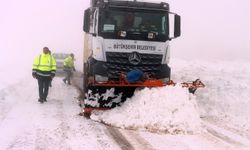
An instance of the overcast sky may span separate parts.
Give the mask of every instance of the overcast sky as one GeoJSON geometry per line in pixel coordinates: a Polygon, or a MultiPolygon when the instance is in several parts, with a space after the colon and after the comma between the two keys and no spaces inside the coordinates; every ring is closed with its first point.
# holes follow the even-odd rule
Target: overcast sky
{"type": "MultiPolygon", "coordinates": [[[[3,58],[0,63],[15,64],[22,59],[26,67],[31,67],[34,57],[41,52],[43,47],[48,46],[54,52],[74,52],[77,56],[77,62],[78,68],[82,68],[83,34],[82,28],[83,20],[83,10],[89,6],[89,0],[0,0],[0,47],[3,58]]],[[[246,0],[191,0],[187,1],[183,0],[169,0],[170,7],[171,11],[178,13],[182,18],[182,33],[181,37],[171,41],[171,58],[200,59],[210,59],[243,60],[250,59],[250,45],[249,41],[250,29],[250,12],[248,8],[250,5],[250,1],[246,0]]]]}
{"type": "Polygon", "coordinates": [[[180,57],[184,58],[186,54],[187,58],[198,58],[207,59],[211,58],[231,60],[235,59],[238,60],[246,59],[250,60],[250,42],[249,38],[250,32],[250,9],[249,11],[250,1],[248,0],[191,0],[187,1],[181,0],[171,0],[167,2],[170,2],[171,10],[180,14],[182,18],[182,36],[171,43],[172,47],[172,56],[176,57],[180,57]]]}

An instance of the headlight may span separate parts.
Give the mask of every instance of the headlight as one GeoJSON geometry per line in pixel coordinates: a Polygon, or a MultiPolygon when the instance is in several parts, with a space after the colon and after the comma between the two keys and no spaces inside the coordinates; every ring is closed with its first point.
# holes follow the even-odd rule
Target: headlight
{"type": "Polygon", "coordinates": [[[99,83],[107,82],[108,81],[108,77],[103,76],[99,75],[95,75],[95,81],[99,83]]]}
{"type": "Polygon", "coordinates": [[[166,83],[170,81],[170,78],[164,78],[159,80],[162,80],[162,82],[166,83]]]}

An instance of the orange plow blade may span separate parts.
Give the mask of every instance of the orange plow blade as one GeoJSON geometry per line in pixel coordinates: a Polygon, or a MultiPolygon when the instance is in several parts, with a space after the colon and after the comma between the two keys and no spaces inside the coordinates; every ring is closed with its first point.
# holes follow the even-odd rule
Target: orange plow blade
{"type": "MultiPolygon", "coordinates": [[[[84,102],[84,106],[85,106],[83,110],[84,116],[89,116],[93,110],[106,110],[119,106],[127,100],[125,99],[132,97],[136,88],[141,87],[156,87],[171,86],[175,86],[176,84],[175,82],[171,80],[167,82],[163,82],[162,80],[154,79],[146,79],[148,80],[141,81],[134,83],[129,83],[124,80],[102,83],[92,82],[88,88],[88,91],[85,97],[84,102]]],[[[206,86],[198,79],[194,80],[196,81],[185,82],[181,82],[181,86],[188,89],[190,93],[194,94],[198,87],[199,88],[203,88],[206,86]]]]}

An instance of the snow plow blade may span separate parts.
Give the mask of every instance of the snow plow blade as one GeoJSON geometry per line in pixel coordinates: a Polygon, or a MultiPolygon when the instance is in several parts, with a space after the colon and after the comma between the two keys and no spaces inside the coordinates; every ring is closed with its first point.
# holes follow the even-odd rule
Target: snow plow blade
{"type": "Polygon", "coordinates": [[[135,89],[141,87],[141,88],[146,87],[161,87],[166,85],[160,80],[146,80],[143,82],[139,82],[131,84],[131,83],[120,81],[104,83],[93,83],[88,86],[87,89],[85,96],[84,103],[84,112],[85,116],[90,114],[93,110],[105,110],[113,108],[120,105],[125,102],[127,98],[131,98],[133,96],[135,89]]]}
{"type": "MultiPolygon", "coordinates": [[[[125,81],[121,81],[102,83],[98,83],[92,82],[87,88],[87,90],[85,94],[84,103],[84,107],[83,112],[84,116],[88,117],[94,109],[95,110],[107,110],[113,108],[117,106],[121,106],[121,104],[125,102],[127,98],[131,98],[133,95],[136,88],[153,87],[174,86],[177,84],[171,80],[170,81],[166,83],[161,80],[149,79],[142,82],[133,83],[129,83],[125,81]]],[[[188,88],[189,92],[193,94],[194,94],[197,89],[198,88],[202,88],[206,86],[198,79],[197,80],[188,82],[185,82],[181,83],[182,87],[187,88],[188,88]]]]}

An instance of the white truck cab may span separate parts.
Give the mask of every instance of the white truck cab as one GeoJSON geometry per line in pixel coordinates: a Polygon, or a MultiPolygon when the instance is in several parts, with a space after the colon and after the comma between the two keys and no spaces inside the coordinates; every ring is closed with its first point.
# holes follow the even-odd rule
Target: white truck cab
{"type": "Polygon", "coordinates": [[[91,0],[91,7],[85,10],[84,19],[84,29],[85,33],[84,52],[84,72],[88,72],[88,76],[93,76],[97,82],[102,82],[110,80],[118,80],[120,72],[127,72],[133,69],[138,69],[148,74],[152,77],[158,79],[162,79],[166,81],[170,80],[171,68],[168,66],[170,49],[169,48],[169,41],[174,38],[180,36],[180,16],[169,11],[169,5],[164,2],[157,3],[136,1],[110,0],[91,0]],[[174,18],[172,23],[170,21],[170,17],[174,18]],[[174,29],[170,29],[171,23],[174,29]],[[171,38],[170,33],[174,33],[171,38]]]}

